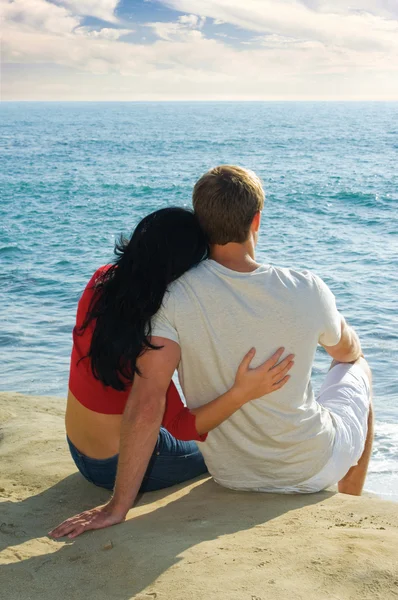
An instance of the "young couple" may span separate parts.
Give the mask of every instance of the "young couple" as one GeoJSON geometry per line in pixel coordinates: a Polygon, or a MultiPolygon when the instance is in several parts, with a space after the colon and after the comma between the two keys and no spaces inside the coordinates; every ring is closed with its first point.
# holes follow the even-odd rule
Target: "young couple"
{"type": "Polygon", "coordinates": [[[370,457],[373,435],[370,370],[362,355],[359,338],[336,308],[334,296],[324,282],[313,273],[256,263],[255,252],[265,195],[260,181],[254,173],[235,166],[220,166],[208,172],[196,183],[193,194],[194,213],[180,208],[165,208],[142,219],[129,242],[122,241],[118,247],[116,264],[100,268],[90,280],[79,303],[74,333],[66,420],[69,448],[78,469],[90,482],[114,491],[107,504],[70,518],[51,532],[52,537],[75,537],[88,530],[111,526],[124,520],[139,491],[156,490],[197,477],[208,470],[217,483],[231,489],[284,493],[314,493],[338,482],[339,492],[359,495],[363,487],[370,457]],[[311,370],[318,343],[334,359],[316,400],[311,387],[311,370]],[[171,379],[176,368],[188,407],[184,406],[171,379]]]}

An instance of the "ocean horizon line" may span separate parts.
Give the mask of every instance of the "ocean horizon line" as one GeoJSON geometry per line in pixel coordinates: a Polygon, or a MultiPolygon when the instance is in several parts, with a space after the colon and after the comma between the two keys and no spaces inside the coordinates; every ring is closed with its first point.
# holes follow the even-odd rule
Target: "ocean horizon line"
{"type": "Polygon", "coordinates": [[[219,99],[156,99],[102,100],[97,99],[93,100],[87,99],[65,100],[60,99],[54,100],[11,99],[5,100],[1,100],[0,104],[22,103],[26,104],[35,103],[50,103],[54,104],[59,103],[68,104],[91,103],[111,104],[146,103],[196,103],[200,104],[219,103],[221,104],[244,103],[311,103],[356,104],[385,103],[398,103],[398,98],[394,99],[235,99],[231,100],[219,99]]]}

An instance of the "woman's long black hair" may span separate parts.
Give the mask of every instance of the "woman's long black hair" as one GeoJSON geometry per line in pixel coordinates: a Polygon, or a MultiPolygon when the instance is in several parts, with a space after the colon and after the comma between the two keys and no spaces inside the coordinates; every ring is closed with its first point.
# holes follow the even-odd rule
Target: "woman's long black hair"
{"type": "Polygon", "coordinates": [[[81,332],[95,319],[95,324],[89,354],[93,375],[105,385],[120,391],[133,381],[135,374],[141,375],[136,363],[139,356],[148,349],[159,349],[148,341],[151,334],[151,319],[160,309],[165,292],[170,284],[208,255],[207,242],[197,220],[192,211],[177,207],[169,207],[157,211],[145,217],[138,225],[129,241],[122,237],[115,247],[116,261],[96,282],[96,290],[81,332]]]}

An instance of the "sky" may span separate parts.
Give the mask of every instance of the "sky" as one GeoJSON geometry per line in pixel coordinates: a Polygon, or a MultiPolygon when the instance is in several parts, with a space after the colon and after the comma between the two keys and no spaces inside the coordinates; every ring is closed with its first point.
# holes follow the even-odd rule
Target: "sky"
{"type": "Polygon", "coordinates": [[[398,100],[398,0],[204,0],[0,0],[2,16],[2,41],[1,96],[3,100],[109,101],[178,100],[398,100]]]}

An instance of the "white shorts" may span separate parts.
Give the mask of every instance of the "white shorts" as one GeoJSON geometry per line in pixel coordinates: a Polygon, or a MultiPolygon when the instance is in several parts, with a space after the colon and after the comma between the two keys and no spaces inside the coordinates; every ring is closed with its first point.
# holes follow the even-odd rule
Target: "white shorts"
{"type": "Polygon", "coordinates": [[[335,484],[345,476],[351,467],[356,465],[364,450],[368,426],[368,419],[371,397],[371,389],[368,377],[362,368],[355,364],[343,364],[339,363],[329,371],[321,388],[317,402],[328,409],[335,424],[336,432],[331,459],[320,472],[306,481],[286,491],[288,493],[312,493],[322,490],[335,484]]]}

